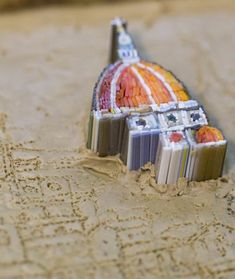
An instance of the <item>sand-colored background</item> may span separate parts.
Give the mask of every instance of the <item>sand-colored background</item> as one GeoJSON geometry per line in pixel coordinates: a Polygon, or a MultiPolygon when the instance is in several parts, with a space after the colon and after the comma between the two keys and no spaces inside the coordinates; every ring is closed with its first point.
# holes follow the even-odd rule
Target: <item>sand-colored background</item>
{"type": "Polygon", "coordinates": [[[145,3],[83,7],[57,7],[23,11],[0,16],[0,227],[0,278],[66,278],[235,278],[235,236],[234,232],[235,202],[235,161],[234,156],[235,130],[235,69],[234,60],[235,38],[235,3],[231,0],[219,1],[205,0],[203,5],[197,1],[149,2],[145,3]],[[109,20],[116,15],[121,15],[130,20],[130,28],[144,57],[156,61],[170,69],[188,86],[193,96],[203,103],[213,123],[223,130],[229,141],[229,147],[224,177],[216,181],[189,184],[182,179],[177,185],[165,186],[155,185],[153,169],[149,166],[138,172],[128,173],[117,157],[99,158],[85,149],[87,119],[89,112],[93,86],[102,68],[106,65],[109,45],[109,20]]]}
{"type": "MultiPolygon", "coordinates": [[[[18,10],[28,8],[42,7],[50,5],[50,6],[54,5],[58,6],[59,5],[72,5],[70,4],[77,5],[89,5],[102,3],[107,4],[119,3],[128,2],[147,1],[145,0],[0,0],[0,11],[7,11],[18,10]]],[[[155,0],[158,1],[169,1],[167,0],[155,0]]]]}

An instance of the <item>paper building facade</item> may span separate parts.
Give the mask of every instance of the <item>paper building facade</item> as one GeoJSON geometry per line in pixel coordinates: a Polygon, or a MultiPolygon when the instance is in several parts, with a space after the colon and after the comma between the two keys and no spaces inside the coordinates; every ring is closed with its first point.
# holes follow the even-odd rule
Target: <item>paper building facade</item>
{"type": "Polygon", "coordinates": [[[119,154],[124,164],[126,164],[129,170],[136,170],[149,162],[156,165],[156,180],[160,183],[175,183],[179,177],[185,177],[189,180],[202,180],[218,178],[222,172],[227,143],[220,131],[209,126],[207,116],[202,106],[196,101],[191,99],[185,86],[170,72],[158,64],[144,61],[140,58],[131,38],[126,29],[126,22],[120,19],[115,19],[112,23],[112,49],[110,58],[111,64],[102,72],[94,89],[89,125],[88,140],[87,147],[101,156],[114,155],[119,154]]]}

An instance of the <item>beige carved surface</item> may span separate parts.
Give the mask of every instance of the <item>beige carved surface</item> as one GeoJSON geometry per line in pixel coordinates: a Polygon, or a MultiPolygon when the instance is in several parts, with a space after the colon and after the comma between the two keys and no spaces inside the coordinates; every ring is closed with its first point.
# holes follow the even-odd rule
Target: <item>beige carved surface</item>
{"type": "Polygon", "coordinates": [[[84,8],[57,8],[0,15],[0,95],[0,278],[64,279],[85,278],[235,278],[235,173],[234,164],[235,124],[234,120],[235,98],[235,66],[234,62],[235,36],[235,6],[233,1],[205,1],[204,6],[199,5],[198,1],[174,2],[168,4],[150,3],[146,4],[84,8]],[[223,129],[230,143],[224,178],[216,181],[187,184],[184,180],[168,187],[155,184],[153,169],[149,166],[139,172],[128,173],[117,157],[99,159],[84,148],[88,115],[93,85],[106,60],[108,49],[108,21],[115,14],[121,14],[132,20],[130,28],[135,35],[137,42],[146,56],[159,62],[175,72],[189,87],[196,98],[203,102],[214,123],[223,129]]]}

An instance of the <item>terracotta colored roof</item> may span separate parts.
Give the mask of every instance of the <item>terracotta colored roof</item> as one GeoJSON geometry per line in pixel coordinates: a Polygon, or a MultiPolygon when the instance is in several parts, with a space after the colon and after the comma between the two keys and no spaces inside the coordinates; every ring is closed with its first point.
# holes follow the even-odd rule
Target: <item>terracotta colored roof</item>
{"type": "Polygon", "coordinates": [[[197,143],[201,143],[216,142],[223,140],[224,140],[224,138],[221,132],[221,131],[216,128],[208,126],[203,126],[197,131],[196,135],[196,139],[197,143]]]}
{"type": "Polygon", "coordinates": [[[136,63],[127,65],[119,61],[119,62],[109,66],[101,78],[100,85],[96,88],[97,104],[99,109],[104,109],[111,110],[117,107],[138,107],[142,105],[160,104],[172,102],[185,101],[189,100],[189,96],[185,88],[176,78],[172,73],[166,70],[159,65],[143,61],[136,63]]]}

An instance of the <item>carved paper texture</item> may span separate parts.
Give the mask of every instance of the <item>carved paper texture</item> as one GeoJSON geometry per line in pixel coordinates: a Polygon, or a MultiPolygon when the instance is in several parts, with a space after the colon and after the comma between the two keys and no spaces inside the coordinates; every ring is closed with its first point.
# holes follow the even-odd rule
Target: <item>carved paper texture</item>
{"type": "MultiPolygon", "coordinates": [[[[55,9],[21,13],[17,15],[5,15],[0,18],[0,29],[2,33],[0,40],[0,278],[64,279],[111,278],[235,278],[235,226],[234,141],[234,111],[235,107],[234,78],[235,66],[232,57],[235,46],[234,34],[235,18],[231,4],[213,4],[209,1],[202,10],[189,5],[179,13],[177,8],[147,3],[145,16],[138,23],[134,17],[133,26],[149,56],[174,71],[195,92],[195,97],[204,103],[214,122],[223,129],[230,143],[226,164],[226,174],[221,180],[199,183],[180,181],[177,185],[163,186],[155,183],[153,166],[148,165],[140,171],[128,173],[117,157],[99,158],[85,149],[86,130],[93,85],[106,60],[107,48],[107,22],[112,13],[125,11],[127,16],[133,13],[132,4],[113,8],[93,8],[93,10],[68,8],[62,11],[55,9]],[[160,11],[173,11],[174,15],[165,15],[156,20],[160,11]],[[97,12],[103,13],[103,21],[96,20],[97,12]],[[91,15],[88,20],[83,13],[91,15]],[[45,24],[45,18],[52,19],[45,24]]],[[[137,15],[142,12],[143,4],[135,5],[137,15]]]]}

